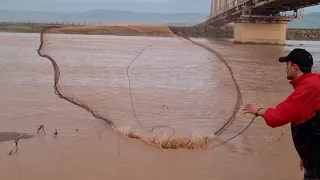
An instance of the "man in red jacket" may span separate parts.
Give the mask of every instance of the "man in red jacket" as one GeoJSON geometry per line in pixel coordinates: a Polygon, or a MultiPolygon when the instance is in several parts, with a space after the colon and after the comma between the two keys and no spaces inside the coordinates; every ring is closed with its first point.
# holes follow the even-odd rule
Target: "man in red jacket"
{"type": "Polygon", "coordinates": [[[286,62],[287,66],[286,68],[287,78],[294,89],[294,91],[289,97],[274,108],[270,107],[265,109],[255,104],[247,104],[244,109],[244,113],[250,113],[254,115],[263,117],[267,125],[273,128],[285,125],[289,123],[291,124],[291,129],[294,145],[301,159],[300,166],[301,170],[305,168],[304,180],[320,180],[320,74],[312,73],[313,59],[310,53],[303,49],[294,49],[285,57],[280,57],[278,62],[286,62]]]}

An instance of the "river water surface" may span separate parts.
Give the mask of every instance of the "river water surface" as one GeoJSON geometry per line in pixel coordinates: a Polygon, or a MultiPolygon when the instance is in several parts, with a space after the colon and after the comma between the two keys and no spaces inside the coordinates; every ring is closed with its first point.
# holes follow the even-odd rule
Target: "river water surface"
{"type": "MultiPolygon", "coordinates": [[[[257,118],[247,131],[225,145],[214,148],[200,148],[192,150],[164,150],[139,140],[125,138],[116,134],[104,121],[96,119],[88,112],[60,98],[53,91],[53,69],[51,63],[46,59],[39,57],[36,51],[39,45],[39,34],[0,33],[0,81],[1,87],[0,100],[0,132],[21,132],[36,135],[29,139],[19,140],[19,151],[11,156],[7,155],[13,145],[13,141],[0,141],[0,179],[21,180],[19,179],[46,180],[65,179],[69,180],[106,179],[131,179],[148,180],[152,179],[217,180],[248,179],[302,179],[303,172],[299,168],[299,159],[292,142],[289,125],[274,129],[267,127],[262,118],[257,118]],[[44,125],[46,133],[36,134],[36,129],[40,124],[44,125]],[[56,129],[58,133],[57,138],[52,137],[56,129]]],[[[177,137],[189,138],[213,134],[230,118],[237,99],[237,91],[227,68],[218,57],[184,39],[151,37],[94,36],[68,35],[50,35],[46,40],[43,52],[52,56],[59,65],[61,73],[61,91],[68,96],[72,96],[85,103],[101,115],[113,121],[118,128],[136,132],[145,137],[153,136],[149,130],[154,126],[167,126],[161,129],[157,129],[157,133],[170,135],[175,128],[177,137]],[[133,112],[127,74],[127,68],[140,51],[150,45],[131,65],[129,71],[133,104],[137,119],[133,112]]],[[[274,106],[283,100],[292,92],[292,88],[286,78],[285,65],[277,62],[278,57],[286,54],[295,47],[304,47],[313,54],[315,61],[314,72],[320,72],[320,43],[311,41],[288,41],[286,46],[254,45],[237,45],[227,41],[216,41],[204,39],[193,39],[218,51],[229,64],[240,87],[244,104],[252,102],[257,103],[264,107],[274,106]]],[[[249,115],[245,115],[239,111],[233,124],[215,140],[223,141],[244,129],[253,118],[249,115]]]]}

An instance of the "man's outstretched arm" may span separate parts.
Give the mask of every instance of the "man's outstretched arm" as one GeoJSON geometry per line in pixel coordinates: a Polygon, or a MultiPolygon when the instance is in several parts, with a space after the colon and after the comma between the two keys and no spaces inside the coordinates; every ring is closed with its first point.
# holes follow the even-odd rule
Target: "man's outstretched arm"
{"type": "MultiPolygon", "coordinates": [[[[284,116],[285,111],[278,109],[280,108],[270,108],[270,107],[266,109],[262,108],[259,106],[255,104],[247,104],[245,108],[244,107],[244,111],[245,115],[247,113],[252,114],[256,116],[260,116],[264,118],[268,126],[275,128],[286,124],[290,122],[290,118],[284,116]]],[[[279,107],[280,103],[277,107],[279,107]]]]}
{"type": "Polygon", "coordinates": [[[310,90],[300,90],[293,92],[287,99],[279,104],[274,108],[268,107],[270,108],[263,109],[259,106],[255,104],[247,104],[244,109],[244,113],[249,113],[254,115],[263,117],[265,120],[268,126],[275,128],[276,127],[282,126],[288,123],[293,122],[297,122],[297,120],[304,118],[306,112],[308,112],[306,108],[310,108],[310,103],[312,98],[313,98],[312,94],[309,94],[310,90]]]}

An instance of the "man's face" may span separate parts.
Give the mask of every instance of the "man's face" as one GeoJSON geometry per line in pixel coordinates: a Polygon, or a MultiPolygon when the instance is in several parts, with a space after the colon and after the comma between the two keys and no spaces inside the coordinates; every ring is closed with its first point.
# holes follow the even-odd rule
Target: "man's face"
{"type": "Polygon", "coordinates": [[[287,64],[286,68],[287,78],[289,80],[294,80],[292,79],[296,78],[297,74],[298,66],[295,64],[289,61],[285,64],[287,64]]]}

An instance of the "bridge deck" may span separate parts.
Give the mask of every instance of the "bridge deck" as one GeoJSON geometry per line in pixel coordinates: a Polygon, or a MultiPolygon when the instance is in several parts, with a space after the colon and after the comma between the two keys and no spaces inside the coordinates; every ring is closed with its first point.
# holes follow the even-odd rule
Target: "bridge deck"
{"type": "Polygon", "coordinates": [[[270,19],[281,19],[290,21],[294,18],[297,18],[298,14],[294,15],[293,14],[289,15],[284,14],[283,16],[278,13],[296,10],[306,7],[320,4],[320,0],[261,0],[234,0],[234,1],[221,8],[216,12],[212,13],[206,23],[213,25],[221,25],[232,22],[239,18],[244,17],[250,18],[259,17],[263,16],[263,19],[269,18],[270,19]]]}
{"type": "Polygon", "coordinates": [[[291,11],[293,10],[302,8],[319,4],[320,0],[303,0],[305,1],[299,0],[277,0],[269,1],[261,0],[261,2],[257,3],[254,5],[252,10],[257,13],[266,14],[277,13],[287,11],[291,11]]]}

